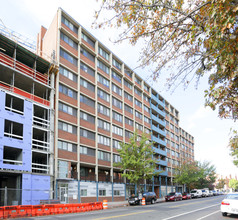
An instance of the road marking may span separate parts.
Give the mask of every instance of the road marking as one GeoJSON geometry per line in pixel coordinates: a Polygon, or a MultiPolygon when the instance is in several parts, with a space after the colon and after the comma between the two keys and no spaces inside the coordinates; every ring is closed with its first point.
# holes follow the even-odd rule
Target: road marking
{"type": "Polygon", "coordinates": [[[193,202],[191,202],[179,205],[173,206],[168,207],[171,208],[175,208],[183,206],[187,206],[187,205],[199,203],[200,204],[201,203],[205,203],[208,201],[204,201],[200,202],[202,201],[199,201],[195,202],[191,203],[193,202]]]}
{"type": "Polygon", "coordinates": [[[181,216],[189,214],[195,212],[205,209],[215,206],[220,205],[220,203],[218,203],[218,204],[210,206],[203,208],[197,209],[189,212],[183,213],[178,215],[163,219],[163,220],[167,220],[175,218],[181,216]]]}
{"type": "Polygon", "coordinates": [[[208,217],[218,212],[220,212],[220,210],[219,210],[217,211],[216,211],[207,215],[202,217],[196,220],[200,220],[208,217]]]}
{"type": "Polygon", "coordinates": [[[109,219],[122,217],[127,216],[140,214],[150,212],[156,211],[154,210],[148,210],[146,211],[137,212],[121,215],[113,216],[105,217],[94,219],[92,220],[100,220],[109,219]]]}

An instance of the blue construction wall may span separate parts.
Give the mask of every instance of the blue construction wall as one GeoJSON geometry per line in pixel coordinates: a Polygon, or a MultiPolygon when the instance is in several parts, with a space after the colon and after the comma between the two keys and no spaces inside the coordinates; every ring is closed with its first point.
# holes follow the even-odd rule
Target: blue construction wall
{"type": "Polygon", "coordinates": [[[26,174],[22,174],[22,205],[35,205],[40,204],[40,200],[43,200],[50,199],[50,176],[40,175],[26,174]]]}
{"type": "Polygon", "coordinates": [[[24,100],[24,113],[23,115],[19,114],[6,110],[5,109],[5,103],[6,93],[2,91],[0,91],[0,168],[11,169],[25,171],[31,171],[31,167],[32,155],[31,151],[32,145],[32,129],[33,105],[30,101],[24,100]],[[12,147],[22,149],[22,158],[23,164],[21,165],[4,164],[3,161],[3,150],[4,146],[12,147]],[[9,137],[5,137],[4,134],[4,127],[5,121],[6,119],[12,121],[17,122],[23,124],[23,140],[21,140],[9,137]]]}

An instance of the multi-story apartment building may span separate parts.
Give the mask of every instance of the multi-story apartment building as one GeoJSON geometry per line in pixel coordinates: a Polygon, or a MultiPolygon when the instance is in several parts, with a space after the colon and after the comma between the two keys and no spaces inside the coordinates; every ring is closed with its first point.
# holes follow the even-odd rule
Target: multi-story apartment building
{"type": "MultiPolygon", "coordinates": [[[[155,176],[152,181],[142,182],[140,187],[144,190],[151,190],[156,192],[158,196],[162,196],[173,189],[173,169],[180,163],[182,151],[180,141],[184,136],[180,137],[179,112],[171,105],[154,89],[135,73],[128,66],[63,10],[59,9],[48,30],[42,27],[38,40],[38,49],[43,51],[49,55],[54,54],[59,63],[59,73],[56,77],[55,90],[55,127],[54,164],[55,170],[54,182],[55,196],[63,202],[83,202],[107,199],[111,201],[124,200],[131,192],[135,190],[135,186],[131,184],[121,177],[121,171],[112,164],[120,159],[117,149],[120,147],[120,142],[128,142],[132,133],[137,129],[139,134],[143,132],[151,133],[151,139],[154,143],[155,158],[158,159],[156,172],[160,172],[159,176],[155,176]]],[[[193,143],[193,139],[189,141],[193,143]]]]}
{"type": "Polygon", "coordinates": [[[0,32],[0,141],[0,206],[5,205],[30,204],[38,204],[40,199],[46,199],[50,198],[53,172],[53,150],[51,142],[53,141],[53,133],[54,107],[53,86],[54,76],[57,71],[55,65],[32,52],[32,46],[20,38],[8,33],[14,33],[1,27],[0,32]]]}

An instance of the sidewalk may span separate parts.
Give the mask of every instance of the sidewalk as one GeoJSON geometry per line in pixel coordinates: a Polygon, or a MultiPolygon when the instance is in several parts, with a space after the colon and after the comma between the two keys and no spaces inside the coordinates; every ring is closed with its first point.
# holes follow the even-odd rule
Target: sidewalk
{"type": "MultiPolygon", "coordinates": [[[[128,206],[128,201],[126,200],[124,201],[118,201],[112,202],[108,202],[108,209],[120,207],[123,207],[128,206]]],[[[165,201],[165,199],[164,198],[160,198],[158,199],[157,199],[156,203],[160,203],[165,201]]]]}

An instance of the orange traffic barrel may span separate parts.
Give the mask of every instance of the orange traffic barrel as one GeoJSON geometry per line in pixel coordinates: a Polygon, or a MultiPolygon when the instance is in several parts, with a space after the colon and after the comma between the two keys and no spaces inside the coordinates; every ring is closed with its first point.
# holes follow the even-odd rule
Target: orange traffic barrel
{"type": "Polygon", "coordinates": [[[103,209],[107,209],[108,207],[107,200],[103,200],[103,209]]]}
{"type": "Polygon", "coordinates": [[[142,205],[146,205],[144,196],[142,199],[142,205]]]}

